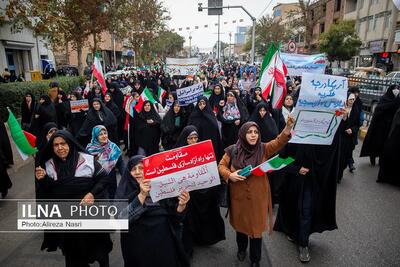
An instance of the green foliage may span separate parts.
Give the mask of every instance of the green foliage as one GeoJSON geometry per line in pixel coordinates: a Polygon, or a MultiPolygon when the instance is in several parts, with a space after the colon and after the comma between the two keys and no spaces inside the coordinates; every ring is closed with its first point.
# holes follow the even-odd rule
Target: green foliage
{"type": "Polygon", "coordinates": [[[5,122],[8,118],[8,113],[6,107],[10,107],[10,108],[16,117],[20,116],[20,106],[24,96],[28,92],[34,93],[34,95],[37,102],[41,94],[47,94],[49,89],[49,84],[54,81],[58,82],[60,87],[67,93],[71,92],[75,88],[84,83],[82,77],[58,77],[57,79],[49,80],[33,81],[6,83],[0,83],[0,118],[5,122]]]}
{"type": "Polygon", "coordinates": [[[333,24],[328,31],[320,35],[319,40],[319,48],[321,52],[325,52],[327,54],[329,61],[342,61],[349,60],[357,54],[359,48],[362,43],[359,38],[355,30],[355,21],[342,21],[337,24],[333,24]]]}
{"type": "Polygon", "coordinates": [[[173,57],[181,50],[182,50],[185,39],[180,35],[176,33],[169,31],[163,31],[155,38],[151,41],[148,47],[144,47],[143,49],[147,53],[153,53],[157,54],[161,56],[162,60],[165,60],[165,57],[173,57]]]}
{"type": "MultiPolygon", "coordinates": [[[[255,37],[255,47],[256,53],[260,55],[264,55],[268,49],[269,46],[274,42],[285,42],[289,40],[291,35],[291,31],[277,21],[274,21],[273,17],[267,16],[263,16],[258,20],[256,24],[255,37]]],[[[247,41],[244,46],[243,51],[251,51],[252,33],[251,27],[247,33],[247,41]]]]}

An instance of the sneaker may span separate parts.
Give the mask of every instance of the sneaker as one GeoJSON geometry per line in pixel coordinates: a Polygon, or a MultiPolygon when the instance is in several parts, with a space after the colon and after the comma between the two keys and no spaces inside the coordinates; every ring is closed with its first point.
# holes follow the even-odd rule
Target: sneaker
{"type": "Polygon", "coordinates": [[[306,263],[310,261],[311,259],[308,246],[304,247],[301,247],[300,245],[299,250],[299,259],[302,263],[306,263]]]}
{"type": "Polygon", "coordinates": [[[246,256],[246,251],[238,251],[237,253],[237,257],[239,261],[243,262],[245,260],[246,256]]]}

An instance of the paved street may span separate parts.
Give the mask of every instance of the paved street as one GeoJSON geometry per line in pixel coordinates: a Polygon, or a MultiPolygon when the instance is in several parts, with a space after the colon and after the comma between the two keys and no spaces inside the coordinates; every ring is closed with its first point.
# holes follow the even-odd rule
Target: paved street
{"type": "MultiPolygon", "coordinates": [[[[312,235],[310,245],[312,259],[308,266],[400,266],[400,188],[375,183],[378,167],[370,167],[367,157],[360,159],[356,157],[356,171],[353,175],[346,170],[342,183],[338,186],[337,199],[337,219],[339,230],[312,235]]],[[[39,251],[43,236],[38,233],[2,233],[0,240],[0,266],[7,267],[27,266],[32,267],[41,266],[64,266],[63,258],[60,252],[50,253],[39,251]]],[[[250,262],[240,263],[236,260],[235,237],[231,227],[226,223],[227,240],[211,247],[201,248],[196,248],[193,260],[193,266],[248,266],[250,262]]],[[[286,240],[286,236],[275,232],[271,237],[265,236],[264,240],[262,266],[304,266],[297,260],[297,251],[295,245],[286,240]]],[[[34,198],[33,164],[29,164],[12,175],[14,185],[9,194],[8,198],[34,198]]],[[[16,213],[8,202],[1,202],[0,207],[0,225],[16,222],[11,221],[12,213],[16,213]]],[[[114,248],[111,254],[110,266],[122,266],[122,258],[117,234],[113,234],[114,248]]],[[[360,145],[354,155],[359,154],[360,145]]]]}

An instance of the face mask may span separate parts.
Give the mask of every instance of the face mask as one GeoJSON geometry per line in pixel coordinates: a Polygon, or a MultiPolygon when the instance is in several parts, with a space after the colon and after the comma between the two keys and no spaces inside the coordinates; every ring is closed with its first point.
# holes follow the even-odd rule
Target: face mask
{"type": "Polygon", "coordinates": [[[395,97],[397,97],[400,91],[399,89],[393,89],[392,92],[393,93],[395,97]]]}

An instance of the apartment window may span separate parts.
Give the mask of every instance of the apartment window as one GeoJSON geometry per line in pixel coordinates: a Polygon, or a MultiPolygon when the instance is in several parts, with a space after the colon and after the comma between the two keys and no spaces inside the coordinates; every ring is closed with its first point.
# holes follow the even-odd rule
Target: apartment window
{"type": "Polygon", "coordinates": [[[374,4],[379,4],[379,0],[371,0],[371,4],[373,5],[374,4]]]}
{"type": "Polygon", "coordinates": [[[335,12],[336,11],[340,11],[341,7],[341,0],[336,0],[335,12]]]}
{"type": "Polygon", "coordinates": [[[325,30],[325,25],[326,24],[322,23],[320,25],[320,33],[323,33],[325,30]]]}
{"type": "Polygon", "coordinates": [[[362,9],[364,5],[364,0],[360,0],[359,2],[360,4],[359,5],[359,9],[362,9]]]}
{"type": "Polygon", "coordinates": [[[326,15],[326,11],[327,7],[326,9],[326,4],[322,6],[322,13],[324,17],[326,15]]]}
{"type": "Polygon", "coordinates": [[[384,19],[384,27],[387,28],[391,27],[391,14],[387,14],[385,18],[384,19]]]}
{"type": "Polygon", "coordinates": [[[314,10],[311,10],[311,20],[314,20],[314,10]]]}
{"type": "Polygon", "coordinates": [[[376,30],[376,27],[378,18],[376,17],[374,17],[373,28],[373,30],[376,30]]]}
{"type": "Polygon", "coordinates": [[[370,17],[368,21],[368,31],[372,31],[373,30],[374,18],[372,17],[370,17]]]}

